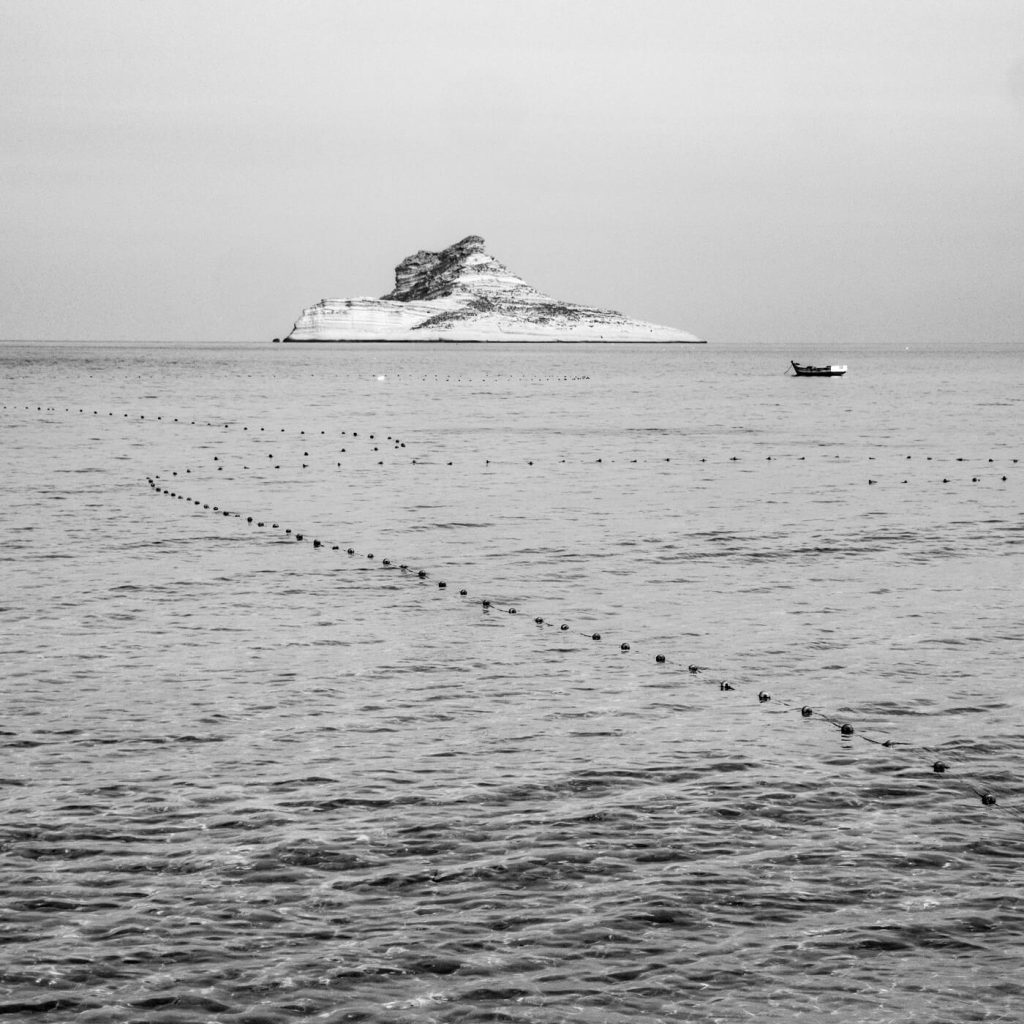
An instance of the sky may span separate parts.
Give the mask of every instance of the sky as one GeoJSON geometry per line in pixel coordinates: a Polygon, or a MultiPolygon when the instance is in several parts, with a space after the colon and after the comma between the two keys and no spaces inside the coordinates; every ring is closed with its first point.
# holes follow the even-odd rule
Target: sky
{"type": "Polygon", "coordinates": [[[542,292],[690,331],[712,343],[807,342],[912,344],[1024,342],[1024,2],[1018,0],[115,0],[0,0],[0,339],[258,341],[286,334],[303,309],[324,297],[381,296],[391,289],[395,264],[418,249],[439,250],[469,234],[483,235],[488,252],[542,292]]]}

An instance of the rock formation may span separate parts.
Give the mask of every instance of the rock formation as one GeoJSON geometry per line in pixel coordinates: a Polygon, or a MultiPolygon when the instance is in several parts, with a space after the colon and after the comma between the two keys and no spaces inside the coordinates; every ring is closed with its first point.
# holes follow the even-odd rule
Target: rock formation
{"type": "Polygon", "coordinates": [[[381,298],[324,299],[304,311],[285,341],[447,341],[532,342],[567,341],[594,342],[698,342],[695,336],[679,329],[632,320],[619,313],[561,301],[540,293],[484,251],[484,239],[471,235],[440,252],[420,251],[402,261],[395,270],[395,289],[381,298]]]}

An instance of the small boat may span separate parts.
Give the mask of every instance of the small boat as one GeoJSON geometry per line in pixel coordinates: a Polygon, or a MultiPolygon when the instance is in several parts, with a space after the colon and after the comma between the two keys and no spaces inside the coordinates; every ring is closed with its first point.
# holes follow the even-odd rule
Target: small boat
{"type": "Polygon", "coordinates": [[[803,365],[791,360],[791,365],[796,376],[809,376],[822,377],[841,376],[845,374],[847,370],[847,365],[812,366],[808,365],[803,365]]]}

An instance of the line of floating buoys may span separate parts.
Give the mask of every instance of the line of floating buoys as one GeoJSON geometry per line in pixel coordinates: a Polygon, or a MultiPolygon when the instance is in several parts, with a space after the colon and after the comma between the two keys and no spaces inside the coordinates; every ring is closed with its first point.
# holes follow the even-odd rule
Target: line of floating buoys
{"type": "MultiPolygon", "coordinates": [[[[866,742],[886,747],[898,746],[893,741],[875,739],[870,736],[855,732],[854,726],[848,722],[840,722],[831,717],[815,711],[806,706],[802,706],[799,711],[803,717],[818,717],[829,723],[845,737],[856,737],[866,742]]],[[[158,486],[155,478],[149,478],[150,487],[156,491],[201,507],[206,511],[211,511],[226,517],[242,518],[240,513],[221,509],[174,491],[158,486]]],[[[981,801],[986,806],[996,806],[998,802],[996,796],[988,789],[980,788],[967,781],[967,786],[981,801]]],[[[504,611],[511,615],[516,615],[518,610],[514,607],[502,608],[493,605],[490,600],[484,599],[480,602],[485,611],[493,608],[504,611]]],[[[932,765],[933,773],[943,774],[950,770],[948,763],[941,760],[935,760],[932,765]]],[[[737,687],[727,680],[718,680],[720,691],[735,691],[737,687]]],[[[766,704],[773,701],[773,697],[762,690],[758,694],[759,703],[766,704]]],[[[537,625],[554,626],[555,622],[536,615],[533,620],[537,625]]],[[[578,632],[579,637],[588,637],[594,641],[601,641],[602,634],[596,632],[592,633],[578,632]]],[[[230,429],[231,424],[208,421],[204,426],[230,429]]],[[[690,664],[687,668],[692,676],[704,671],[704,667],[690,664]]],[[[628,653],[632,651],[632,644],[623,641],[619,646],[620,653],[628,653]]],[[[667,656],[659,653],[654,658],[656,664],[668,664],[667,656]]],[[[428,573],[424,570],[417,570],[415,577],[419,579],[427,579],[428,573]]],[[[315,550],[324,546],[321,540],[314,538],[311,543],[315,550]]],[[[558,626],[559,632],[567,632],[570,628],[567,623],[562,623],[558,626]]],[[[391,560],[383,559],[380,564],[385,568],[392,568],[391,560]]],[[[394,441],[396,447],[405,447],[404,442],[399,442],[388,435],[388,441],[394,441]]],[[[410,571],[408,565],[403,564],[398,567],[404,575],[410,571]]],[[[793,706],[785,701],[774,697],[774,702],[789,707],[793,706]]],[[[295,540],[300,542],[304,540],[304,533],[294,533],[295,540]]],[[[954,460],[961,463],[972,461],[963,456],[959,456],[954,460]]],[[[466,597],[469,593],[462,587],[459,591],[459,596],[466,597]]],[[[446,580],[439,583],[438,589],[447,589],[446,580]]],[[[263,528],[266,524],[264,520],[257,520],[256,525],[263,528]]],[[[739,457],[733,456],[728,459],[729,462],[740,462],[739,457]]],[[[929,751],[931,748],[915,747],[907,747],[916,750],[929,751]]],[[[355,554],[354,549],[350,547],[345,550],[351,555],[355,554]]],[[[359,437],[359,431],[353,431],[350,437],[359,437]]],[[[339,545],[332,545],[330,550],[339,551],[339,545]]],[[[972,482],[980,482],[980,476],[972,477],[972,482]]],[[[246,521],[250,524],[254,522],[253,517],[246,517],[246,521]]],[[[147,419],[144,413],[138,416],[140,421],[147,419]]],[[[54,407],[47,407],[46,411],[59,411],[54,407]]],[[[99,415],[99,410],[91,410],[91,415],[99,415]]],[[[86,414],[85,408],[79,407],[79,413],[86,414]]],[[[366,555],[367,559],[375,559],[372,553],[366,555]]],[[[36,406],[36,411],[43,411],[43,406],[36,406]]],[[[994,459],[990,456],[987,463],[995,463],[994,459]]],[[[284,533],[291,535],[292,531],[289,527],[284,533]]],[[[876,457],[868,456],[869,461],[876,461],[876,457]]],[[[299,436],[305,435],[305,430],[299,430],[299,436]]],[[[375,440],[375,435],[369,434],[369,440],[375,440]]],[[[220,462],[219,456],[214,456],[213,461],[220,462]]],[[[1012,464],[1018,463],[1018,458],[1012,458],[1012,464]]],[[[807,456],[799,456],[799,461],[804,461],[807,456]]],[[[926,461],[932,461],[933,456],[926,456],[926,461]]],[[[155,419],[162,422],[163,417],[158,415],[155,419]]],[[[309,452],[305,450],[304,457],[310,457],[309,452]]],[[[597,463],[604,462],[603,458],[597,458],[597,463]]],[[[421,462],[425,465],[436,464],[431,462],[421,462]]],[[[123,413],[124,418],[129,418],[129,413],[123,413]]],[[[66,407],[64,412],[72,412],[70,408],[66,407]]],[[[943,483],[950,482],[949,478],[944,478],[943,483]]],[[[279,524],[274,523],[272,528],[277,529],[279,524]]],[[[631,459],[630,463],[636,463],[637,459],[631,459]]],[[[561,458],[560,463],[564,464],[566,460],[561,458]]],[[[114,416],[113,412],[108,412],[108,416],[114,416]]],[[[906,455],[905,459],[910,459],[912,455],[906,455]]],[[[706,462],[707,458],[702,458],[700,462],[706,462]]],[[[193,419],[190,425],[197,425],[193,419]]],[[[185,473],[192,473],[190,467],[185,473]]],[[[668,457],[662,461],[671,461],[668,457]]],[[[877,482],[869,478],[870,483],[877,482]]],[[[1006,476],[1000,477],[1005,482],[1006,476]]],[[[448,466],[454,464],[449,460],[448,466]]],[[[24,409],[32,409],[29,405],[24,409]]],[[[320,434],[326,436],[321,429],[320,434]]],[[[150,417],[150,423],[155,418],[150,417]]],[[[261,426],[260,431],[266,431],[261,426]]],[[[175,417],[174,422],[180,421],[175,417]]],[[[241,428],[247,431],[248,427],[241,428]]],[[[768,460],[773,460],[769,455],[768,460]]],[[[655,461],[653,457],[649,461],[655,461]]]]}
{"type": "MultiPolygon", "coordinates": [[[[210,420],[203,421],[189,420],[187,425],[205,427],[214,427],[227,430],[241,426],[241,430],[246,432],[250,430],[249,425],[240,425],[236,423],[210,420]]],[[[56,412],[61,411],[55,406],[10,406],[6,405],[0,406],[4,410],[17,408],[29,411],[39,411],[56,412]]],[[[122,417],[128,419],[146,420],[146,414],[122,412],[122,417]]],[[[387,440],[393,442],[397,448],[406,446],[399,438],[388,435],[387,440]]],[[[164,415],[150,416],[150,423],[154,420],[164,421],[164,415]]],[[[292,432],[300,436],[304,436],[308,433],[304,428],[292,432]]],[[[173,416],[173,423],[185,424],[186,421],[173,416]]],[[[64,407],[63,412],[75,412],[71,407],[64,407]]],[[[289,429],[281,426],[278,431],[283,434],[289,429]]],[[[317,434],[326,437],[328,433],[322,429],[317,434]]],[[[350,436],[359,437],[359,431],[352,431],[350,436]]],[[[83,407],[79,407],[77,411],[84,414],[87,410],[83,407]]],[[[345,436],[350,433],[342,429],[339,436],[345,436]]],[[[374,440],[377,433],[369,433],[369,439],[374,440]]],[[[99,410],[91,410],[92,415],[100,415],[99,410]]],[[[259,432],[265,432],[267,428],[260,425],[259,432]]],[[[114,411],[108,411],[107,416],[114,416],[114,411]]],[[[171,422],[172,418],[168,417],[166,422],[171,422]]]]}
{"type": "MultiPolygon", "coordinates": [[[[899,745],[915,751],[934,753],[931,748],[897,743],[891,739],[879,740],[867,734],[858,733],[852,723],[839,720],[802,704],[798,709],[803,719],[819,718],[833,726],[845,738],[856,737],[868,743],[889,748],[899,745]]],[[[967,788],[976,795],[984,806],[996,806],[998,801],[990,789],[978,787],[968,780],[961,780],[967,788]]],[[[797,709],[797,705],[761,690],[757,694],[759,704],[775,703],[790,709],[797,709]]],[[[500,607],[487,597],[478,601],[483,611],[500,610],[513,617],[519,613],[515,606],[500,607]]],[[[417,580],[426,580],[430,574],[424,569],[412,570],[406,562],[396,566],[402,575],[414,575],[417,580]]],[[[159,486],[159,476],[147,477],[150,488],[157,492],[180,498],[184,497],[159,486]]],[[[720,678],[716,680],[721,692],[736,692],[738,684],[720,678]]],[[[689,676],[698,676],[707,671],[708,667],[690,662],[686,667],[689,676]]],[[[943,774],[950,770],[949,763],[936,759],[932,765],[932,773],[943,774]]],[[[556,621],[536,614],[532,620],[539,626],[556,626],[556,621]]],[[[602,640],[602,633],[577,631],[576,635],[598,642],[602,640]]],[[[633,643],[622,641],[618,649],[622,654],[633,652],[633,643]]],[[[659,652],[654,657],[655,664],[668,665],[667,655],[659,652]]],[[[383,558],[379,563],[384,570],[396,568],[391,559],[383,558]]],[[[562,622],[557,625],[559,633],[570,632],[570,624],[562,622]]],[[[323,540],[312,538],[312,548],[319,549],[325,546],[323,540]]],[[[437,590],[448,590],[447,580],[437,580],[437,590]]],[[[357,555],[356,549],[348,545],[344,551],[349,556],[357,555]]],[[[222,515],[241,518],[241,513],[224,511],[222,515]]],[[[296,532],[294,536],[297,542],[304,541],[304,533],[296,532]]],[[[459,597],[468,597],[467,588],[459,588],[459,597]]],[[[331,551],[340,551],[340,544],[330,544],[331,551]]],[[[258,527],[265,527],[265,520],[254,520],[258,527]]],[[[366,559],[374,561],[374,553],[366,553],[366,559]]],[[[252,524],[255,517],[247,515],[246,522],[252,524]]],[[[291,528],[285,528],[285,534],[292,534],[291,528]]],[[[200,500],[190,498],[197,506],[200,500]]],[[[212,507],[204,502],[203,509],[212,507]]],[[[279,528],[275,522],[273,528],[279,528]]]]}
{"type": "MultiPolygon", "coordinates": [[[[219,420],[190,420],[190,424],[227,430],[240,425],[242,431],[249,432],[250,426],[219,420]]],[[[628,459],[628,464],[652,464],[672,461],[673,456],[652,456],[628,459]]],[[[806,461],[807,455],[796,456],[789,453],[766,455],[764,461],[784,462],[788,460],[795,461],[806,461]]],[[[699,463],[717,462],[741,463],[745,461],[738,456],[732,455],[710,460],[705,456],[698,459],[699,463]]],[[[29,410],[44,411],[58,411],[57,406],[26,405],[15,407],[29,410]]],[[[624,464],[627,460],[607,459],[601,456],[592,460],[594,464],[624,464]]],[[[432,459],[417,458],[412,460],[411,464],[419,466],[440,464],[432,459]]],[[[386,439],[393,444],[395,449],[406,448],[405,442],[389,434],[386,439]]],[[[360,437],[360,431],[347,431],[341,430],[338,436],[360,437]]],[[[975,460],[966,456],[955,456],[953,460],[959,463],[967,463],[975,460]]],[[[498,466],[504,463],[498,460],[485,459],[484,466],[498,466]]],[[[879,477],[868,477],[867,486],[877,485],[882,482],[879,477]]],[[[836,453],[822,452],[824,458],[840,459],[844,456],[836,453]]],[[[326,431],[322,429],[318,431],[308,431],[308,436],[318,436],[327,437],[326,431]]],[[[973,474],[970,483],[983,483],[984,479],[980,474],[973,474]]],[[[293,428],[292,433],[300,437],[307,436],[307,431],[301,427],[297,432],[293,428]]],[[[981,455],[980,459],[987,459],[987,464],[995,465],[996,461],[994,457],[981,455]]],[[[943,486],[954,482],[953,478],[945,476],[940,479],[943,486]]],[[[364,432],[363,436],[374,441],[379,430],[371,433],[364,432]]],[[[507,460],[504,464],[522,466],[524,462],[519,460],[507,460]]],[[[455,467],[456,460],[444,460],[445,467],[455,467]]],[[[525,465],[535,466],[539,460],[527,458],[525,465]]],[[[1009,482],[1005,473],[1000,475],[997,482],[1002,483],[1009,482]]],[[[278,427],[278,432],[283,434],[287,432],[288,428],[278,427]]],[[[904,454],[903,460],[913,459],[913,454],[904,454]]],[[[877,456],[866,456],[868,461],[877,461],[877,456]]],[[[146,414],[137,414],[140,421],[146,420],[146,414]]],[[[898,481],[902,485],[911,483],[905,478],[898,481]]],[[[1018,464],[1019,458],[1010,458],[1011,464],[1018,464]]],[[[273,468],[279,469],[286,463],[278,462],[273,468]]],[[[155,417],[157,421],[164,421],[164,416],[160,414],[155,417]]],[[[934,456],[928,455],[924,457],[926,461],[933,461],[934,456]]],[[[79,407],[78,412],[87,413],[86,407],[79,407]]],[[[89,410],[94,415],[100,415],[100,410],[89,410]]],[[[466,465],[470,460],[460,460],[459,465],[466,465]]],[[[122,412],[123,417],[130,418],[133,414],[122,412]]],[[[259,432],[266,432],[266,426],[259,426],[259,432]]],[[[185,422],[174,416],[173,423],[185,422]]],[[[64,412],[72,412],[72,407],[64,407],[64,412]]],[[[377,464],[381,466],[385,465],[385,460],[378,460],[377,464]]],[[[565,464],[568,460],[561,458],[558,464],[565,464]]],[[[340,468],[342,463],[335,460],[335,467],[340,468]]],[[[373,447],[373,451],[379,452],[379,445],[373,447]]],[[[303,457],[312,457],[307,450],[303,457]]],[[[111,411],[107,411],[108,417],[115,414],[111,411]]],[[[301,468],[309,468],[310,464],[304,464],[301,468]]],[[[346,449],[342,448],[340,454],[346,453],[346,449]]],[[[674,458],[679,460],[678,452],[674,458]]],[[[167,417],[168,423],[172,417],[167,417]]],[[[251,468],[245,465],[244,469],[251,468]]],[[[150,422],[154,419],[151,415],[150,422]]]]}
{"type": "MultiPolygon", "coordinates": [[[[278,458],[273,464],[273,469],[277,470],[291,466],[298,469],[306,469],[316,465],[312,462],[301,461],[296,464],[291,464],[277,457],[272,453],[267,453],[266,457],[271,460],[278,458]]],[[[440,467],[442,463],[434,460],[416,457],[409,459],[409,465],[415,466],[440,467]]],[[[514,463],[500,463],[494,460],[486,459],[483,464],[488,467],[500,465],[535,466],[535,460],[529,459],[514,463]]],[[[241,462],[240,471],[250,471],[253,467],[248,463],[244,461],[244,457],[235,457],[241,462]]],[[[880,483],[879,478],[868,477],[866,482],[869,486],[880,483]]],[[[979,483],[983,481],[983,477],[976,475],[971,477],[971,483],[979,483]]],[[[454,467],[456,464],[455,460],[448,460],[443,463],[445,467],[454,467]]],[[[998,477],[1000,482],[1007,482],[1008,478],[1005,473],[998,477]]],[[[947,484],[952,482],[951,478],[943,477],[940,482],[947,484]]],[[[341,468],[343,463],[339,461],[334,461],[334,468],[341,468]]],[[[386,464],[385,460],[377,460],[376,464],[381,467],[386,464]]],[[[605,463],[604,459],[598,458],[593,461],[597,464],[605,463]]],[[[303,452],[303,458],[314,458],[307,452],[303,452]]],[[[906,484],[910,482],[907,478],[903,478],[899,483],[906,484]]],[[[562,458],[559,464],[564,464],[568,461],[562,458]]],[[[635,464],[640,460],[632,459],[630,463],[635,464]]],[[[671,458],[665,457],[662,461],[669,462],[671,458]]],[[[347,451],[343,447],[339,452],[343,454],[347,451]]],[[[191,467],[184,472],[192,472],[191,467]]],[[[614,464],[614,460],[610,460],[610,464],[614,464]]],[[[700,462],[707,462],[705,458],[700,462]]],[[[373,451],[379,451],[376,447],[373,451]]],[[[460,467],[465,463],[459,463],[460,467]]],[[[224,467],[218,467],[221,471],[224,467]]],[[[217,457],[213,456],[215,462],[217,457]]]]}

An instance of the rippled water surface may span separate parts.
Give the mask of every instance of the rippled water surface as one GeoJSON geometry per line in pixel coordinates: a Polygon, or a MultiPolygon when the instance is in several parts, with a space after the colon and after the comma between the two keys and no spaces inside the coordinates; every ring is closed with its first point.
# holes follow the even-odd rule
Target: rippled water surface
{"type": "Polygon", "coordinates": [[[1018,1022],[1024,1015],[1022,725],[1024,382],[1020,349],[978,347],[921,351],[867,345],[841,353],[711,346],[6,345],[0,345],[2,717],[0,721],[0,1014],[9,1020],[96,1022],[473,1021],[1018,1022]],[[848,362],[844,379],[798,380],[782,374],[789,360],[848,362]]]}

